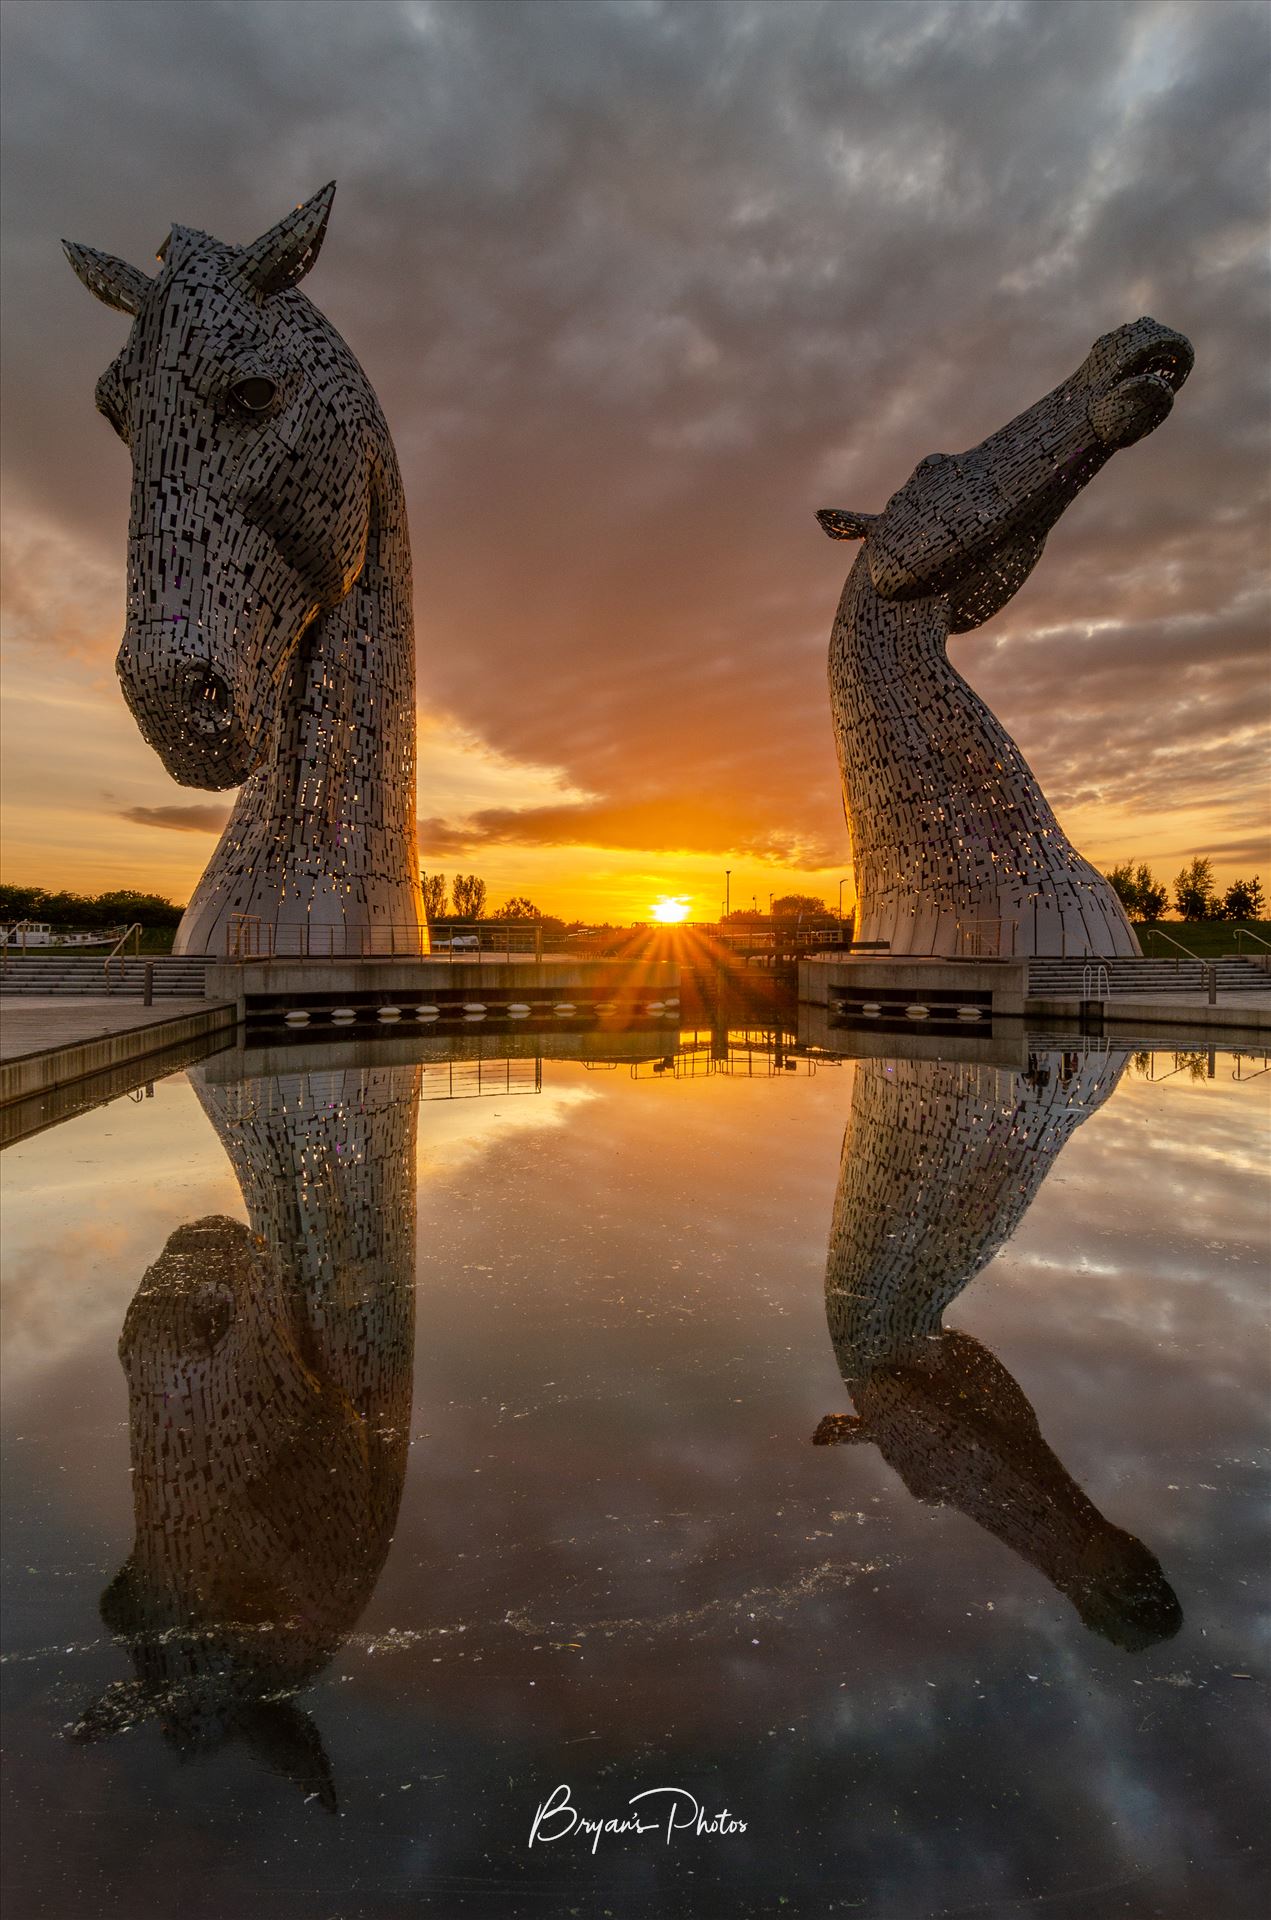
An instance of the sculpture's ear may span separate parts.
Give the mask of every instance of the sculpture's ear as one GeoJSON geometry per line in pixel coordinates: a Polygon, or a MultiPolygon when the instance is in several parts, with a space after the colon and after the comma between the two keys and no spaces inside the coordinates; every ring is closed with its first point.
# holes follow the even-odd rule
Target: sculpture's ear
{"type": "Polygon", "coordinates": [[[238,1712],[235,1726],[253,1753],[268,1769],[294,1782],[307,1800],[316,1796],[323,1810],[336,1815],[339,1810],[333,1773],[319,1732],[312,1719],[288,1699],[264,1699],[238,1712]]]}
{"type": "Polygon", "coordinates": [[[62,240],[62,246],[72,268],[82,283],[101,301],[111,307],[132,315],[137,314],[144,299],[154,283],[146,274],[123,260],[83,245],[62,240]]]}
{"type": "Polygon", "coordinates": [[[317,261],[335,192],[335,182],[330,182],[249,246],[238,251],[237,273],[262,298],[298,284],[317,261]]]}
{"type": "Polygon", "coordinates": [[[817,510],[816,517],[827,536],[836,539],[863,539],[881,516],[833,509],[817,510]]]}

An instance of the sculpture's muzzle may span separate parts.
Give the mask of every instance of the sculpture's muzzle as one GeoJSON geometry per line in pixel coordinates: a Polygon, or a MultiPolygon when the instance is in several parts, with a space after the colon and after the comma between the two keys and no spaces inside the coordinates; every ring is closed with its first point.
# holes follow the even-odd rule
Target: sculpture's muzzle
{"type": "Polygon", "coordinates": [[[1194,352],[1186,337],[1146,317],[1109,335],[1095,345],[1090,357],[1094,391],[1089,408],[1089,422],[1099,442],[1111,452],[1133,444],[1158,427],[1171,411],[1175,396],[1193,368],[1194,352]]]}
{"type": "Polygon", "coordinates": [[[195,646],[182,645],[170,626],[128,630],[115,663],[124,695],[145,739],[155,748],[171,776],[183,785],[216,790],[241,785],[259,763],[263,733],[260,714],[250,712],[238,688],[243,680],[227,650],[198,633],[195,646]]]}

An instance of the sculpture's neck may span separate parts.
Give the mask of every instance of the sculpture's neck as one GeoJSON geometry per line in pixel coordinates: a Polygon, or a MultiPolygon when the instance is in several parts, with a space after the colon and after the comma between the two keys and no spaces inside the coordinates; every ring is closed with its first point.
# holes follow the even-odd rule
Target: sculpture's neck
{"type": "Polygon", "coordinates": [[[1000,952],[1138,952],[1137,943],[1109,889],[1067,841],[1020,749],[946,657],[950,602],[942,595],[899,602],[876,593],[863,551],[846,583],[830,647],[831,698],[858,897],[857,939],[886,942],[893,952],[954,953],[968,950],[968,937],[984,926],[997,928],[1000,952]]]}
{"type": "Polygon", "coordinates": [[[225,953],[240,914],[259,921],[266,932],[250,940],[280,953],[370,950],[409,942],[409,930],[422,925],[416,838],[414,656],[409,546],[401,481],[390,457],[373,498],[365,561],[354,588],[338,606],[317,618],[294,652],[280,693],[274,748],[268,761],[242,788],[228,826],[181,924],[176,951],[225,953]]]}

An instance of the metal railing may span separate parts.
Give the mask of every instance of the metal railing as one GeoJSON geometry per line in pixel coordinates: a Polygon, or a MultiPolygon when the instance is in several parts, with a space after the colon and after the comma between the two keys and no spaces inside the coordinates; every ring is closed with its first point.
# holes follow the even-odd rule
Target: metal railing
{"type": "Polygon", "coordinates": [[[1237,944],[1237,957],[1241,957],[1239,944],[1241,940],[1246,938],[1251,940],[1271,953],[1271,942],[1245,928],[1235,928],[1232,937],[1237,944]]]}
{"type": "Polygon", "coordinates": [[[234,914],[227,923],[225,959],[238,963],[292,959],[321,961],[357,958],[418,958],[476,960],[489,956],[542,959],[544,942],[542,922],[525,919],[500,922],[448,921],[433,929],[413,923],[390,923],[361,926],[311,923],[278,926],[253,914],[234,914]]]}
{"type": "Polygon", "coordinates": [[[24,936],[27,930],[36,923],[29,919],[22,919],[2,929],[3,937],[0,941],[0,968],[6,968],[10,950],[26,950],[25,936],[20,942],[16,937],[20,934],[24,936]]]}
{"type": "Polygon", "coordinates": [[[140,923],[133,923],[121,933],[104,962],[104,971],[108,993],[112,991],[110,968],[113,961],[119,959],[121,984],[124,976],[124,962],[126,945],[130,939],[134,941],[134,955],[140,955],[140,939],[143,929],[140,923]]]}
{"type": "Polygon", "coordinates": [[[956,922],[955,933],[958,954],[968,957],[1002,958],[1015,956],[1020,921],[984,918],[956,922]],[[1009,929],[1009,946],[1003,950],[1003,929],[1009,929]]]}
{"type": "Polygon", "coordinates": [[[701,1080],[717,1076],[776,1079],[796,1070],[813,1077],[817,1069],[817,1061],[791,1034],[773,1029],[729,1029],[724,1034],[696,1028],[680,1030],[677,1041],[658,1057],[631,1061],[629,1068],[631,1079],[701,1080]]]}
{"type": "Polygon", "coordinates": [[[47,927],[48,923],[25,917],[15,922],[0,925],[0,968],[6,964],[10,953],[17,952],[62,958],[83,954],[88,958],[96,957],[86,952],[91,948],[109,945],[117,940],[119,929],[108,929],[98,934],[64,933],[50,929],[50,937],[28,943],[27,932],[47,927]]]}
{"type": "Polygon", "coordinates": [[[1082,1000],[1097,999],[1102,1002],[1107,1001],[1111,996],[1107,966],[1102,963],[1087,963],[1083,969],[1082,988],[1082,1000]]]}
{"type": "MultiPolygon", "coordinates": [[[[1202,958],[1162,929],[1154,925],[1144,927],[1144,936],[1158,938],[1177,950],[1178,954],[1199,965],[1204,965],[1202,958]]],[[[1176,973],[1181,963],[1175,959],[1176,973]]],[[[1165,955],[1164,958],[1172,958],[1172,955],[1165,955]]]]}
{"type": "Polygon", "coordinates": [[[696,935],[714,947],[739,957],[773,954],[785,958],[817,949],[846,952],[852,943],[838,924],[803,926],[792,920],[740,928],[724,927],[717,923],[677,923],[647,931],[671,935],[682,934],[696,935]]]}

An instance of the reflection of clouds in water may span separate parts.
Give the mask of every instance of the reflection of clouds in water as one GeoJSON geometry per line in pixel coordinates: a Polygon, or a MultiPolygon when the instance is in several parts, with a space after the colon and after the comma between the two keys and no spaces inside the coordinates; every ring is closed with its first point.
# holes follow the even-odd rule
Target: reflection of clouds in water
{"type": "MultiPolygon", "coordinates": [[[[1251,1438],[1264,1429],[1267,1380],[1265,1356],[1266,1266],[1265,1175],[1250,1179],[1242,1168],[1249,1159],[1264,1168],[1268,1117],[1266,1096],[1230,1081],[1231,1057],[1219,1054],[1214,1082],[1123,1080],[1114,1101],[1082,1127],[1012,1242],[959,1305],[957,1322],[984,1339],[1027,1384],[1048,1440],[1094,1503],[1151,1544],[1171,1573],[1192,1626],[1176,1663],[1201,1662],[1195,1670],[1211,1685],[1215,1660],[1226,1670],[1247,1665],[1253,1622],[1245,1603],[1261,1579],[1245,1533],[1246,1502],[1254,1497],[1251,1438]],[[1205,1183],[1179,1179],[1197,1137],[1207,1149],[1205,1183]]],[[[1062,1629],[1038,1616],[1033,1630],[1062,1642],[1062,1629]]]]}
{"type": "Polygon", "coordinates": [[[139,1273],[155,1258],[175,1225],[193,1215],[244,1212],[239,1190],[222,1156],[214,1150],[206,1121],[184,1072],[156,1084],[153,1098],[115,1100],[6,1149],[0,1161],[4,1231],[4,1389],[19,1395],[36,1387],[62,1365],[105,1341],[111,1350],[139,1273]]]}
{"type": "Polygon", "coordinates": [[[553,1086],[546,1083],[537,1094],[515,1090],[456,1100],[423,1100],[420,1105],[417,1137],[422,1175],[452,1176],[467,1167],[492,1148],[505,1144],[510,1138],[565,1128],[599,1096],[589,1087],[553,1086]]]}
{"type": "MultiPolygon", "coordinates": [[[[154,1099],[114,1101],[7,1149],[1,1159],[4,1228],[4,1390],[20,1394],[107,1335],[111,1346],[137,1280],[179,1221],[216,1214],[241,1215],[244,1206],[231,1170],[213,1147],[205,1116],[184,1073],[156,1084],[154,1099]]],[[[508,1138],[563,1127],[597,1095],[595,1088],[548,1085],[538,1093],[421,1103],[418,1137],[421,1175],[450,1177],[508,1138]]]]}
{"type": "MultiPolygon", "coordinates": [[[[564,1063],[548,1071],[603,1102],[574,1123],[517,1134],[515,1155],[480,1159],[539,1098],[481,1099],[435,1113],[440,1138],[457,1128],[466,1177],[430,1177],[431,1111],[420,1118],[419,1355],[411,1469],[392,1554],[359,1622],[304,1707],[328,1740],[351,1819],[327,1823],[306,1809],[305,1839],[331,1900],[356,1905],[369,1885],[413,1885],[422,1849],[436,1872],[504,1871],[529,1767],[589,1780],[704,1761],[737,1807],[802,1838],[779,1860],[793,1907],[823,1912],[825,1863],[887,1912],[952,1907],[1026,1901],[1043,1885],[1066,1912],[1099,1913],[1097,1885],[1124,1903],[1151,1873],[1153,1907],[1175,1920],[1206,1907],[1184,1884],[1189,1860],[1236,1857],[1252,1774],[1240,1708],[1259,1591],[1251,1529],[1218,1453],[1247,1460],[1262,1354],[1243,1337],[1245,1268],[1229,1269],[1168,1184],[1140,1196],[1140,1182],[1212,1104],[1245,1130],[1265,1114],[1212,1084],[1194,1096],[1127,1083],[1077,1130],[1009,1242],[949,1314],[1027,1390],[1047,1444],[1091,1500],[1160,1555],[1188,1615],[1179,1637],[1130,1660],[1082,1624],[1032,1567],[957,1510],[922,1506],[871,1448],[815,1454],[805,1439],[827,1407],[848,1406],[827,1338],[821,1279],[849,1074],[790,1084],[633,1086],[623,1071],[595,1083],[564,1063]],[[1187,1249],[1189,1285],[1152,1284],[1157,1244],[1187,1249]],[[1124,1110],[1134,1174],[1105,1145],[1124,1110]],[[430,1790],[403,1794],[396,1827],[379,1817],[407,1780],[430,1790]],[[1073,1266],[1083,1252],[1108,1253],[1113,1275],[1073,1266]],[[531,1641],[507,1619],[510,1606],[541,1631],[531,1641]]],[[[216,1854],[267,1880],[291,1788],[270,1785],[241,1748],[180,1777],[151,1726],[135,1739],[72,1758],[77,1780],[111,1778],[118,1839],[152,1864],[157,1808],[197,1809],[216,1854]]],[[[88,1580],[49,1582],[49,1614],[34,1630],[47,1662],[10,1670],[35,1688],[58,1674],[58,1717],[130,1669],[122,1651],[98,1649],[93,1679],[63,1649],[92,1639],[100,1590],[128,1555],[132,1529],[85,1534],[88,1580]]],[[[32,1560],[70,1559],[56,1504],[99,1442],[64,1428],[64,1371],[47,1403],[58,1463],[30,1481],[32,1560]]],[[[270,1767],[313,1753],[299,1717],[252,1724],[241,1735],[270,1767]]],[[[159,1256],[162,1234],[130,1271],[98,1364],[118,1423],[124,1384],[111,1350],[137,1276],[159,1256]]],[[[309,1891],[278,1890],[279,1920],[301,1916],[309,1891]]],[[[67,1272],[66,1313],[91,1304],[83,1277],[67,1272]]],[[[132,1486],[123,1436],[109,1469],[119,1489],[132,1486]]],[[[204,1121],[195,1175],[220,1154],[204,1121]]],[[[30,1805],[47,1780],[37,1764],[21,1777],[30,1805]]],[[[235,1911],[223,1877],[207,1897],[235,1911]]]]}

